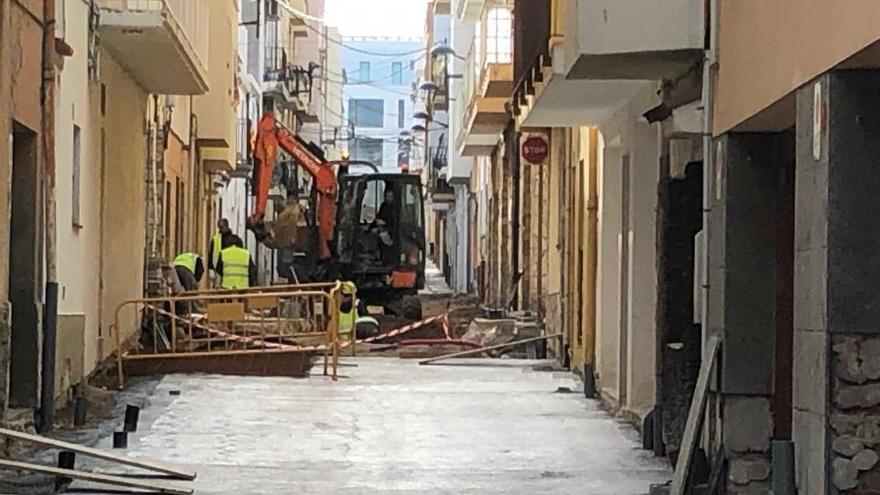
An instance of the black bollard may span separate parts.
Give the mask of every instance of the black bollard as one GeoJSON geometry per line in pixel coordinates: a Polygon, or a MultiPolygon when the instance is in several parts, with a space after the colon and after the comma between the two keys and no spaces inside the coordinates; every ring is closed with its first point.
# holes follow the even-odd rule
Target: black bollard
{"type": "Polygon", "coordinates": [[[85,425],[87,416],[87,401],[85,397],[78,397],[75,399],[74,414],[74,427],[81,427],[85,425]]]}
{"type": "Polygon", "coordinates": [[[136,432],[138,428],[139,413],[140,409],[138,406],[128,405],[126,409],[124,423],[124,432],[136,432]]]}
{"type": "MultiPolygon", "coordinates": [[[[58,468],[63,469],[71,470],[75,468],[75,453],[70,451],[61,451],[58,455],[58,468]]],[[[67,477],[58,475],[55,479],[55,491],[56,493],[63,489],[65,486],[70,484],[73,480],[67,477]]]]}
{"type": "Polygon", "coordinates": [[[128,432],[124,431],[119,432],[113,432],[113,449],[126,449],[128,446],[127,438],[128,432]]]}

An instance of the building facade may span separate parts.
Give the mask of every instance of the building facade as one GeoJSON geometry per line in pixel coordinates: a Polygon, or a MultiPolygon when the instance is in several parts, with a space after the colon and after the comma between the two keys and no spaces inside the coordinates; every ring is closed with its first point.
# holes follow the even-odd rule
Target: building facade
{"type": "MultiPolygon", "coordinates": [[[[244,220],[252,204],[249,184],[251,131],[269,99],[295,130],[306,122],[321,125],[317,114],[328,99],[322,86],[314,99],[310,82],[321,75],[294,63],[314,56],[316,67],[327,50],[323,26],[308,28],[303,18],[321,16],[324,8],[317,2],[175,0],[27,1],[0,1],[0,126],[2,154],[12,158],[0,164],[0,173],[7,177],[0,202],[8,219],[0,246],[11,263],[4,264],[0,284],[4,308],[0,336],[0,360],[3,372],[0,408],[6,421],[36,421],[43,428],[55,405],[69,400],[73,391],[117,352],[117,336],[123,343],[135,340],[136,335],[116,335],[115,310],[122,302],[162,291],[161,269],[181,251],[205,253],[219,217],[229,218],[236,233],[245,234],[244,220]],[[268,56],[267,31],[291,28],[282,48],[295,55],[300,44],[310,47],[298,58],[283,58],[287,66],[268,56]],[[50,334],[57,338],[54,349],[46,345],[50,334]],[[46,363],[54,352],[54,370],[46,363]]],[[[259,249],[251,237],[250,246],[256,256],[263,255],[265,283],[274,280],[276,256],[259,249]]],[[[342,109],[341,95],[328,104],[342,109]]],[[[138,315],[122,313],[124,320],[138,315]]]]}

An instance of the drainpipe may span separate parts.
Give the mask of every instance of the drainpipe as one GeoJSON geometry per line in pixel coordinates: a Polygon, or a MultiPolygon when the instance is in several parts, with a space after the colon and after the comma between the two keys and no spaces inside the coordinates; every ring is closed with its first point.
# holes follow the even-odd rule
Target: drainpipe
{"type": "Polygon", "coordinates": [[[41,389],[39,423],[39,432],[44,433],[52,430],[54,419],[54,411],[56,347],[58,300],[56,229],[56,200],[55,195],[56,183],[55,160],[55,80],[56,76],[55,63],[55,0],[43,0],[44,16],[42,54],[43,58],[42,99],[42,138],[45,192],[44,200],[45,216],[45,249],[46,271],[45,296],[43,311],[43,329],[41,369],[41,389]]]}
{"type": "Polygon", "coordinates": [[[519,273],[520,239],[520,169],[519,148],[520,134],[517,132],[509,132],[505,134],[511,137],[513,143],[510,144],[509,163],[511,167],[512,182],[511,215],[511,247],[512,285],[510,289],[513,295],[512,300],[504,301],[504,304],[517,309],[520,309],[519,288],[518,288],[520,281],[519,273]]]}
{"type": "MultiPolygon", "coordinates": [[[[714,103],[715,94],[713,85],[715,80],[714,72],[717,65],[718,43],[718,0],[708,0],[710,12],[709,19],[709,45],[706,53],[703,71],[702,98],[704,119],[703,126],[703,172],[702,205],[703,209],[702,224],[703,240],[700,253],[702,269],[700,280],[702,293],[700,309],[701,313],[700,318],[704,343],[707,337],[709,305],[709,227],[712,199],[712,181],[715,174],[715,156],[712,135],[713,131],[714,103]]],[[[708,423],[710,432],[709,439],[710,447],[714,440],[715,422],[709,419],[708,423]]],[[[715,400],[714,396],[710,402],[715,400]]]]}

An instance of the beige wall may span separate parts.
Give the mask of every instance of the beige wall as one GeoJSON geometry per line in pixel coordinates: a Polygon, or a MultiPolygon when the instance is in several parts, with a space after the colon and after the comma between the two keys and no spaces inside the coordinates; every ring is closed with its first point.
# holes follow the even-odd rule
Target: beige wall
{"type": "Polygon", "coordinates": [[[209,13],[210,25],[210,44],[208,52],[208,78],[209,90],[207,94],[194,97],[193,110],[197,117],[198,127],[198,139],[209,140],[212,147],[223,148],[223,155],[230,164],[234,164],[236,123],[237,119],[235,99],[238,88],[236,84],[237,58],[238,13],[231,2],[215,2],[210,5],[209,13]]]}
{"type": "MultiPolygon", "coordinates": [[[[114,349],[116,335],[109,332],[116,306],[123,301],[141,297],[143,290],[145,224],[145,169],[148,157],[144,127],[144,116],[147,109],[146,94],[106,51],[102,56],[102,79],[107,88],[106,115],[103,120],[106,137],[102,215],[103,232],[101,249],[103,262],[101,270],[102,284],[100,329],[103,341],[99,340],[97,358],[107,357],[114,349]]],[[[128,314],[122,325],[125,339],[136,330],[133,324],[133,314],[128,314]]]]}
{"type": "Polygon", "coordinates": [[[880,2],[873,0],[720,0],[719,55],[720,59],[715,109],[714,130],[716,135],[741,125],[750,130],[776,130],[793,124],[793,99],[775,108],[769,107],[816,76],[840,63],[880,39],[880,2]],[[769,110],[753,123],[748,120],[763,110],[769,110]]]}

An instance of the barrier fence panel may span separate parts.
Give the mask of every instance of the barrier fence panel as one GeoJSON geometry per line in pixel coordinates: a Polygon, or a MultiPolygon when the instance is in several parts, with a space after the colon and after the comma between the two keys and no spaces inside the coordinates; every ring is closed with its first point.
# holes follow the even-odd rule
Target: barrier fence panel
{"type": "Polygon", "coordinates": [[[336,379],[340,344],[338,310],[341,293],[340,284],[314,284],[306,286],[284,286],[234,291],[205,291],[176,296],[130,300],[116,307],[115,328],[119,387],[123,387],[125,374],[147,374],[181,372],[197,372],[257,375],[303,376],[310,368],[312,356],[323,354],[324,373],[336,379]],[[135,322],[136,328],[124,328],[122,322],[135,322]],[[126,336],[137,337],[127,341],[126,336]]]}

